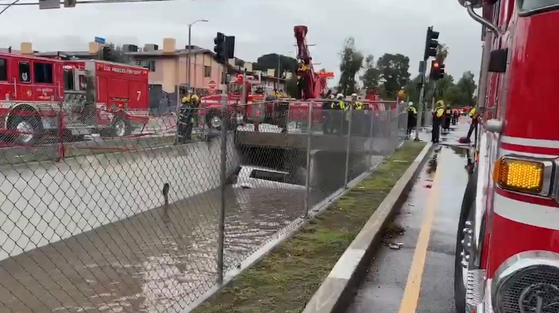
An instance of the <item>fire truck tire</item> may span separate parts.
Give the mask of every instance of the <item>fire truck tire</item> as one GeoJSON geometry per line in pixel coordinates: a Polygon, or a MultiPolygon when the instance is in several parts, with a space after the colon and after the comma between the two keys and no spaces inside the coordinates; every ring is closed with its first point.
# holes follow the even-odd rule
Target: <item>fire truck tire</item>
{"type": "MultiPolygon", "coordinates": [[[[471,221],[473,223],[475,211],[475,196],[477,181],[477,169],[470,176],[464,195],[458,225],[456,246],[455,253],[455,273],[454,277],[455,305],[457,313],[466,313],[466,289],[464,275],[464,269],[462,264],[463,258],[461,253],[463,252],[469,254],[468,269],[473,269],[474,259],[472,250],[466,252],[468,242],[466,242],[466,237],[463,230],[466,228],[466,221],[471,221]],[[461,243],[464,239],[465,243],[461,243]]],[[[473,225],[469,227],[473,230],[473,225]]]]}
{"type": "Polygon", "coordinates": [[[16,131],[23,131],[31,133],[29,136],[21,135],[22,136],[17,135],[11,138],[14,141],[20,143],[27,144],[31,144],[36,142],[40,139],[42,131],[42,125],[40,119],[36,117],[28,116],[19,116],[15,115],[9,123],[9,129],[16,131]]]}
{"type": "Polygon", "coordinates": [[[111,133],[113,137],[120,137],[130,135],[132,132],[132,128],[128,120],[124,117],[116,117],[113,122],[112,125],[111,129],[111,133]]]}
{"type": "Polygon", "coordinates": [[[211,110],[207,113],[206,118],[206,124],[209,129],[217,130],[221,130],[222,121],[223,117],[221,112],[217,110],[211,110]]]}

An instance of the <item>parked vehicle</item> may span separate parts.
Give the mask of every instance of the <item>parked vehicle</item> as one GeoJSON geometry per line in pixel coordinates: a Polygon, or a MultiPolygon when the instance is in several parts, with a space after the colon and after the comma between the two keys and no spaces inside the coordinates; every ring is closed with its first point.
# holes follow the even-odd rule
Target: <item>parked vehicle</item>
{"type": "Polygon", "coordinates": [[[119,136],[129,134],[135,125],[146,123],[148,118],[148,74],[146,69],[100,61],[68,61],[7,53],[0,53],[0,130],[5,138],[22,144],[33,144],[45,135],[60,135],[80,138],[97,131],[110,130],[112,135],[119,136]]]}
{"type": "Polygon", "coordinates": [[[482,24],[484,43],[478,105],[477,110],[482,116],[477,139],[468,166],[471,171],[463,200],[457,234],[455,270],[455,299],[457,312],[496,313],[546,313],[559,312],[559,190],[559,115],[555,113],[559,100],[556,93],[559,70],[559,60],[556,56],[559,46],[559,0],[530,0],[518,1],[460,0],[474,19],[482,24]],[[473,8],[484,8],[480,17],[473,8]]]}

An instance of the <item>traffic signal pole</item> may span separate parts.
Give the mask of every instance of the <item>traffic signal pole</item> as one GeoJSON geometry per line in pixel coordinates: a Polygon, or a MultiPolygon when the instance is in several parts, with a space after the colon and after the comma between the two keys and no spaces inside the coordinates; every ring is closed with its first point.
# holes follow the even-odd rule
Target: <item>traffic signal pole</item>
{"type": "Polygon", "coordinates": [[[421,88],[419,98],[419,106],[418,119],[416,125],[415,133],[415,137],[414,141],[419,141],[419,129],[421,125],[423,118],[423,114],[427,113],[425,108],[427,108],[424,97],[426,76],[427,60],[431,57],[435,57],[437,54],[438,41],[439,33],[433,30],[433,26],[429,26],[427,30],[424,54],[423,61],[420,62],[420,66],[419,70],[421,79],[421,88]]]}

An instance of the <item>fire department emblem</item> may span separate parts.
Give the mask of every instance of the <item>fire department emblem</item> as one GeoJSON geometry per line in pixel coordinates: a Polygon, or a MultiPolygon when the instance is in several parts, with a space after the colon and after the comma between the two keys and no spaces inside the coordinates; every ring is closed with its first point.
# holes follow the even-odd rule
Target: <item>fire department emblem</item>
{"type": "Polygon", "coordinates": [[[31,97],[32,95],[32,91],[31,90],[27,90],[27,96],[31,97]]]}
{"type": "Polygon", "coordinates": [[[545,283],[539,283],[528,286],[524,289],[521,294],[518,302],[520,311],[522,313],[552,313],[559,312],[559,288],[553,284],[545,283]]]}

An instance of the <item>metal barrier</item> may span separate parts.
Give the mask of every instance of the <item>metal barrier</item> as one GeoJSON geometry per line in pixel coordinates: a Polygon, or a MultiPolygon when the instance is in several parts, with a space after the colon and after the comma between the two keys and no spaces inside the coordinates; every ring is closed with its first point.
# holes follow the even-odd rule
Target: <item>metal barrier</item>
{"type": "Polygon", "coordinates": [[[250,255],[290,227],[297,218],[305,216],[316,205],[380,162],[404,140],[407,120],[404,106],[391,102],[365,103],[365,110],[321,110],[329,103],[289,101],[282,102],[280,112],[265,111],[274,115],[249,118],[236,115],[237,111],[221,111],[219,123],[209,118],[205,107],[189,111],[187,119],[193,123],[190,139],[180,124],[177,136],[177,116],[173,113],[155,117],[131,110],[95,112],[91,120],[75,119],[76,111],[61,105],[44,120],[44,114],[28,112],[29,118],[17,117],[4,137],[4,147],[0,147],[0,164],[3,174],[0,179],[0,311],[5,312],[180,312],[218,283],[226,272],[235,268],[250,255]],[[240,134],[251,134],[261,139],[257,144],[242,141],[240,134]],[[265,124],[265,118],[278,124],[265,124]],[[254,122],[261,134],[254,132],[254,122]],[[263,136],[269,133],[270,143],[263,136]],[[274,146],[279,141],[286,145],[274,146]]]}

